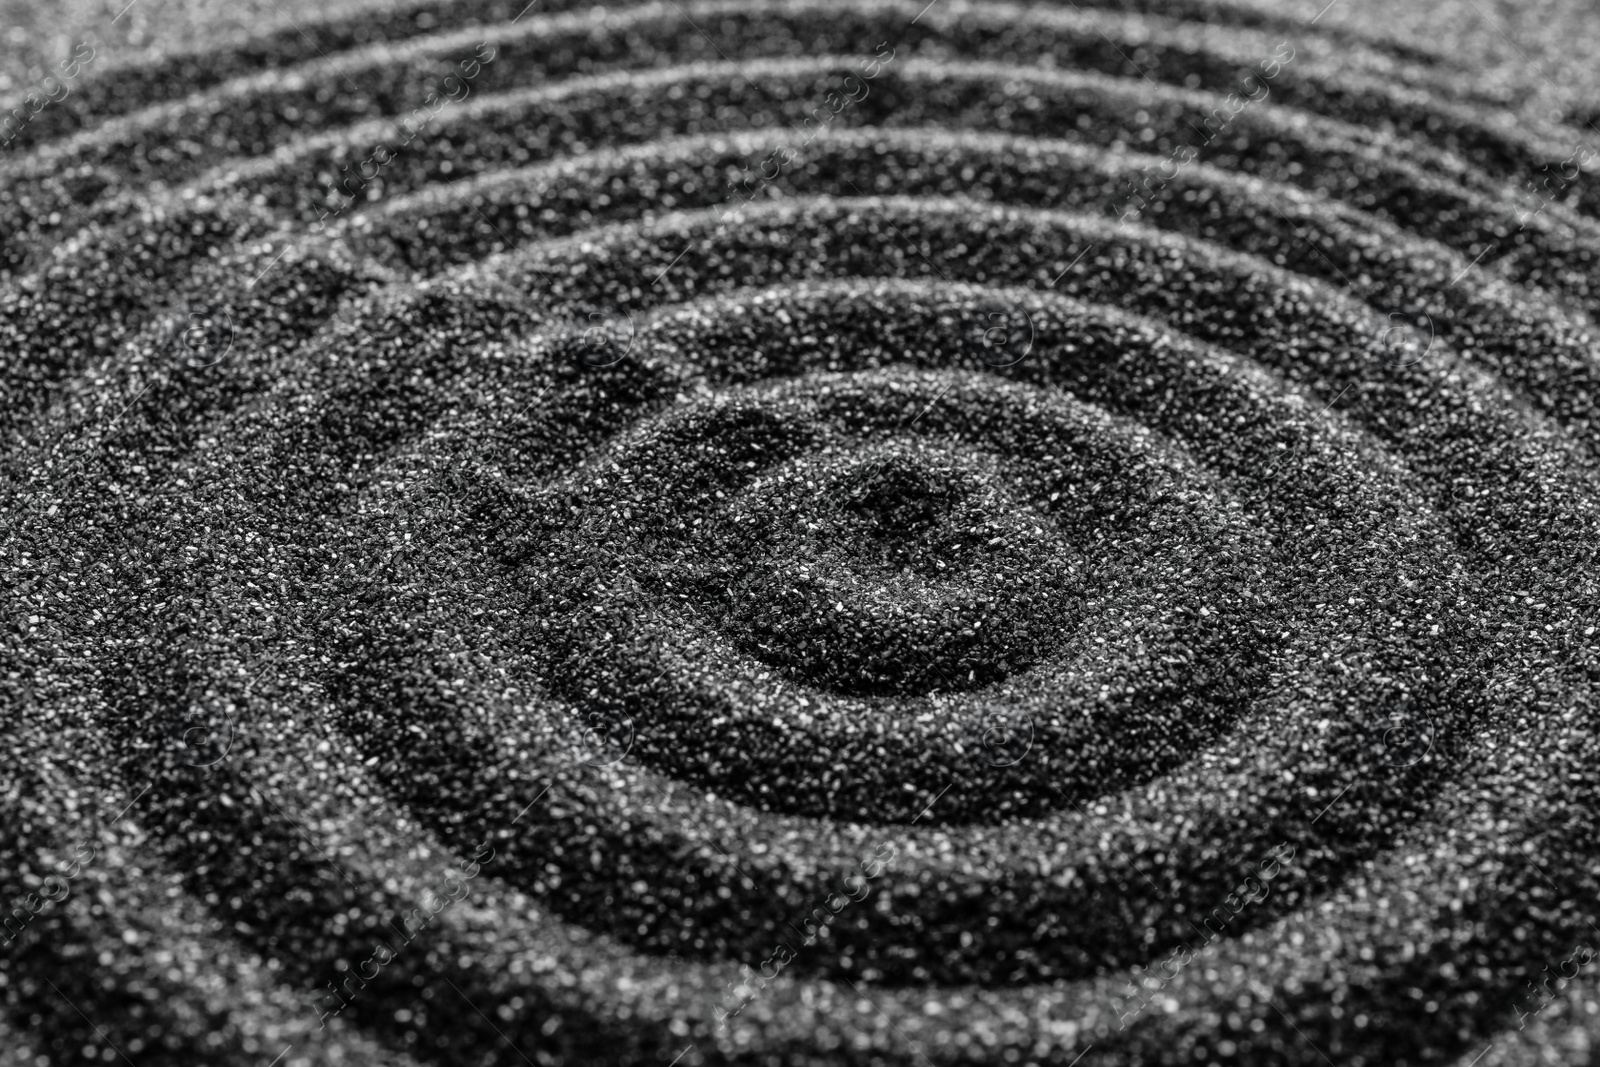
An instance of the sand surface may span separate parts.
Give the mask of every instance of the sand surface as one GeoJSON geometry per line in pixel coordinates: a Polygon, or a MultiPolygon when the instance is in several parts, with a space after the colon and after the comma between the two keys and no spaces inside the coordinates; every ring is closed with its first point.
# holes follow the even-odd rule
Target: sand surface
{"type": "Polygon", "coordinates": [[[0,4],[0,98],[19,110],[0,135],[0,594],[0,1065],[923,1064],[1588,1064],[1599,1031],[1600,338],[1589,319],[1600,306],[1600,14],[1569,5],[1116,1],[1090,5],[821,0],[358,4],[0,4]]]}

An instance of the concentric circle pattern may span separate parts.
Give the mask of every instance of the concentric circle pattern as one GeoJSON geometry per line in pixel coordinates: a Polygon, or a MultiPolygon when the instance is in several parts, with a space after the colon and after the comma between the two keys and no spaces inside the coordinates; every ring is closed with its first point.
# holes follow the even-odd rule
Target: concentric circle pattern
{"type": "Polygon", "coordinates": [[[1591,134],[1428,48],[1239,5],[1183,0],[1018,5],[826,0],[586,4],[441,1],[315,21],[207,53],[98,68],[28,124],[0,161],[6,770],[0,795],[0,1043],[17,1064],[918,1064],[1375,1064],[1584,1062],[1600,1013],[1583,986],[1600,916],[1599,640],[1600,216],[1576,160],[1591,134]]]}

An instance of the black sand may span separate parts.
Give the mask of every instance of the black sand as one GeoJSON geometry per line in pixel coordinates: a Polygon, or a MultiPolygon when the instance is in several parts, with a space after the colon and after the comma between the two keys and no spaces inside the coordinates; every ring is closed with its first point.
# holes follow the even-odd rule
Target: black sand
{"type": "Polygon", "coordinates": [[[1543,118],[1455,56],[1364,28],[1185,2],[1018,8],[816,3],[590,7],[547,1],[524,17],[492,4],[419,5],[377,20],[336,14],[237,46],[108,65],[31,122],[0,159],[6,769],[0,780],[0,1062],[178,1064],[1212,1063],[1584,1063],[1596,1021],[1597,601],[1600,233],[1581,117],[1543,118]]]}

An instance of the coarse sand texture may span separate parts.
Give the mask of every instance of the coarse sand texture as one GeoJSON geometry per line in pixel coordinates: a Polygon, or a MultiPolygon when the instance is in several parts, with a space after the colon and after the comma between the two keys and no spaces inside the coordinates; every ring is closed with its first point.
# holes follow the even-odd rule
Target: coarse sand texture
{"type": "Polygon", "coordinates": [[[645,1067],[1582,1064],[1600,1043],[1600,637],[1600,337],[1588,318],[1600,307],[1600,138],[1584,114],[1548,115],[1452,56],[1354,23],[1195,0],[1010,5],[847,0],[435,2],[323,13],[216,48],[86,63],[64,98],[31,110],[0,151],[0,659],[0,1064],[159,1067],[645,1067]]]}

